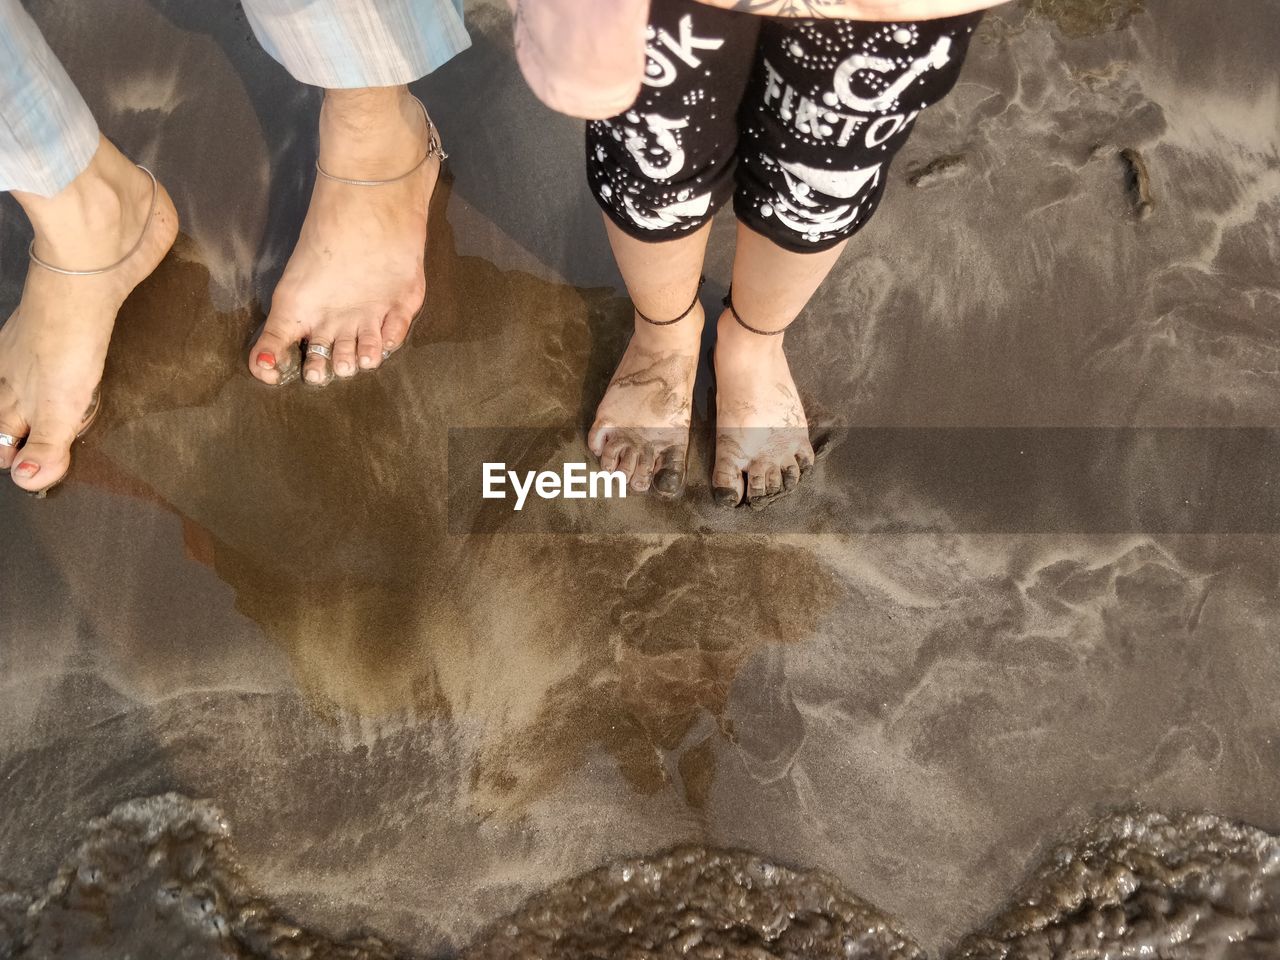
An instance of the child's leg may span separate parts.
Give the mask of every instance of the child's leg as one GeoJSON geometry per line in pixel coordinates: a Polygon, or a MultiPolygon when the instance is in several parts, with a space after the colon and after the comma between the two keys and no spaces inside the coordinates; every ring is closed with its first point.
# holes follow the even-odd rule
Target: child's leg
{"type": "Polygon", "coordinates": [[[610,120],[587,124],[587,179],[604,213],[611,246],[636,310],[633,335],[588,433],[588,444],[606,468],[624,470],[633,489],[676,493],[683,484],[694,380],[703,318],[697,295],[711,217],[733,190],[732,165],[737,132],[734,118],[759,24],[758,18],[716,10],[691,0],[653,0],[646,79],[640,96],[628,111],[610,120]]]}
{"type": "Polygon", "coordinates": [[[735,210],[741,222],[733,275],[732,306],[720,316],[716,354],[717,394],[717,450],[712,482],[717,502],[732,506],[743,500],[762,504],[792,488],[813,458],[805,417],[782,347],[782,331],[793,322],[836,261],[847,240],[871,218],[885,189],[890,161],[907,138],[920,111],[945,96],[956,82],[978,14],[917,23],[769,20],[762,28],[755,67],[742,108],[735,210]]]}

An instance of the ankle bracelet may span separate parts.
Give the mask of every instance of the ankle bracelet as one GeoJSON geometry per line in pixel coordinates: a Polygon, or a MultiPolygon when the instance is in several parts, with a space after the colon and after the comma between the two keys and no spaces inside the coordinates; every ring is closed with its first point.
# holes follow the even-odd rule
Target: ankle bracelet
{"type": "Polygon", "coordinates": [[[723,304],[729,311],[734,320],[742,327],[751,333],[763,336],[773,336],[782,334],[791,324],[785,326],[776,330],[765,330],[754,327],[746,323],[737,312],[732,301],[732,289],[731,287],[722,300],[723,304]]]}
{"type": "Polygon", "coordinates": [[[138,163],[137,167],[147,174],[152,184],[152,193],[149,211],[142,230],[135,244],[119,260],[100,268],[83,270],[62,268],[51,264],[34,253],[34,239],[30,242],[28,252],[30,261],[37,266],[54,273],[67,276],[96,276],[112,271],[129,259],[139,250],[147,234],[156,210],[158,199],[158,182],[154,174],[146,167],[138,163]]]}
{"type": "Polygon", "coordinates": [[[315,169],[320,176],[332,181],[355,186],[377,186],[395,183],[405,179],[417,172],[431,157],[436,156],[442,161],[448,158],[448,154],[443,150],[436,130],[423,103],[416,97],[412,97],[420,108],[427,126],[427,145],[425,154],[412,168],[400,175],[391,178],[370,180],[340,177],[327,172],[321,167],[318,157],[315,163],[315,169]]]}
{"type": "Polygon", "coordinates": [[[635,308],[636,315],[649,324],[657,326],[663,326],[672,325],[682,320],[689,315],[699,302],[699,293],[701,288],[705,282],[705,275],[699,278],[697,287],[694,297],[688,308],[677,317],[671,320],[655,320],[650,318],[635,308]]]}

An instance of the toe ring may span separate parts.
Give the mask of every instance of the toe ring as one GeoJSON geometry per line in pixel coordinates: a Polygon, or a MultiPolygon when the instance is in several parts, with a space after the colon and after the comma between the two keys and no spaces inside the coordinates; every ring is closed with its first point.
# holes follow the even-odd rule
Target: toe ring
{"type": "Polygon", "coordinates": [[[317,342],[309,342],[307,346],[306,353],[309,355],[319,356],[325,359],[331,359],[332,355],[332,350],[330,346],[317,342]]]}
{"type": "Polygon", "coordinates": [[[6,447],[17,448],[21,443],[21,438],[16,436],[5,433],[0,433],[0,447],[6,447]]]}

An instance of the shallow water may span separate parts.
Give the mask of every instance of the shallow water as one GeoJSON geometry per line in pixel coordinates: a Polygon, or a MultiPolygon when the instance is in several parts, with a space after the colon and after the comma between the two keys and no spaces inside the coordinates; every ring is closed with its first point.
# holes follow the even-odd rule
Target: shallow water
{"type": "MultiPolygon", "coordinates": [[[[1212,816],[1131,812],[1107,817],[1049,854],[1011,904],[951,954],[953,960],[994,960],[1162,958],[1177,960],[1267,960],[1280,954],[1280,838],[1212,816]]],[[[687,846],[660,855],[623,859],[555,885],[491,924],[461,955],[467,960],[678,960],[773,960],[926,960],[925,952],[891,919],[820,872],[789,869],[752,854],[687,846]]],[[[248,887],[236,862],[229,824],[215,806],[170,794],[129,801],[87,826],[87,835],[46,884],[29,895],[0,893],[0,958],[160,956],[182,960],[237,958],[248,960],[389,960],[411,956],[370,933],[336,942],[298,926],[248,887]]]]}
{"type": "MultiPolygon", "coordinates": [[[[1044,850],[1118,807],[1203,811],[1280,832],[1279,480],[1271,451],[1280,417],[1280,140],[1274,60],[1280,25],[1268,0],[1168,0],[1084,34],[1016,3],[989,16],[954,96],[923,116],[878,213],[786,341],[813,422],[839,439],[803,494],[759,512],[720,513],[708,502],[705,376],[688,493],[674,504],[631,498],[606,518],[563,510],[481,533],[454,525],[449,431],[492,431],[518,461],[585,459],[580,436],[621,348],[630,309],[581,178],[580,128],[538,107],[513,69],[504,4],[473,9],[474,49],[419,85],[451,152],[453,175],[432,216],[428,316],[386,371],[323,391],[259,389],[238,363],[295,234],[310,183],[315,98],[268,60],[236,17],[186,0],[120,0],[90,35],[72,6],[37,0],[30,5],[111,135],[165,177],[183,218],[185,240],[122,312],[104,384],[104,412],[63,489],[44,504],[0,495],[0,876],[25,898],[53,878],[94,819],[137,797],[207,797],[234,828],[236,866],[212,852],[205,872],[231,925],[241,896],[327,945],[368,929],[410,958],[452,957],[540,892],[554,898],[602,865],[676,849],[745,850],[852,912],[864,898],[937,958],[994,916],[1044,850]],[[1155,212],[1141,218],[1126,150],[1143,158],[1155,212]],[[983,480],[988,460],[1007,482],[983,480]]],[[[16,303],[26,235],[7,205],[0,223],[0,310],[16,303]]],[[[991,941],[1026,943],[1072,922],[1022,910],[991,941]]],[[[707,306],[726,285],[731,222],[722,217],[709,248],[707,306]]],[[[198,817],[179,849],[226,849],[210,822],[198,817]]],[[[1216,895],[1187,888],[1173,898],[1211,919],[1216,895]]],[[[60,899],[46,920],[94,926],[100,914],[64,914],[60,899]]],[[[1207,920],[1171,959],[1218,938],[1207,920]]],[[[0,930],[13,926],[17,896],[0,893],[0,930]]],[[[181,938],[200,912],[167,914],[181,938]]],[[[1132,902],[1135,920],[1156,911],[1160,897],[1132,902]]],[[[145,847],[137,827],[110,834],[145,847]]]]}

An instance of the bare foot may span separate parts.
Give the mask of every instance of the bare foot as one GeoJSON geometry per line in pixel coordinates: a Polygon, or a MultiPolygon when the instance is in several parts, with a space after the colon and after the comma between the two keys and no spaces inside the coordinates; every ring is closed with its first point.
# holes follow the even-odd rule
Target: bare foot
{"type": "Polygon", "coordinates": [[[70,465],[72,443],[80,433],[102,375],[117,312],[130,292],[155,269],[177,238],[178,217],[166,190],[157,186],[155,212],[149,222],[153,192],[152,179],[103,138],[89,167],[54,198],[15,194],[32,221],[36,236],[35,253],[48,263],[68,269],[97,269],[119,260],[142,238],[141,244],[120,266],[96,276],[65,276],[32,264],[29,268],[19,306],[0,329],[0,432],[26,440],[21,449],[0,445],[0,469],[10,469],[14,484],[32,493],[45,492],[63,478],[70,465]]]}
{"type": "MultiPolygon", "coordinates": [[[[378,367],[387,355],[402,345],[425,296],[424,256],[429,201],[440,171],[440,157],[434,154],[412,174],[394,182],[372,186],[341,183],[317,174],[310,205],[296,246],[272,298],[271,310],[261,335],[250,351],[249,366],[253,375],[267,384],[280,384],[296,374],[296,346],[303,340],[331,347],[332,361],[310,354],[301,368],[306,382],[327,384],[334,374],[343,378],[378,367]]],[[[319,162],[326,172],[348,179],[382,180],[402,175],[422,159],[428,147],[427,122],[419,105],[403,87],[328,91],[321,112],[319,162]]]]}
{"type": "Polygon", "coordinates": [[[716,451],[711,488],[716,504],[732,508],[744,500],[752,507],[762,507],[794,489],[815,462],[806,419],[783,349],[784,335],[764,336],[742,329],[726,310],[719,319],[714,360],[716,379],[716,451]]]}
{"type": "Polygon", "coordinates": [[[704,317],[702,307],[696,304],[687,316],[670,326],[657,326],[635,317],[635,330],[596,414],[596,418],[588,434],[588,445],[606,470],[622,470],[633,490],[644,491],[652,487],[665,496],[680,492],[685,476],[694,383],[704,317]]]}

